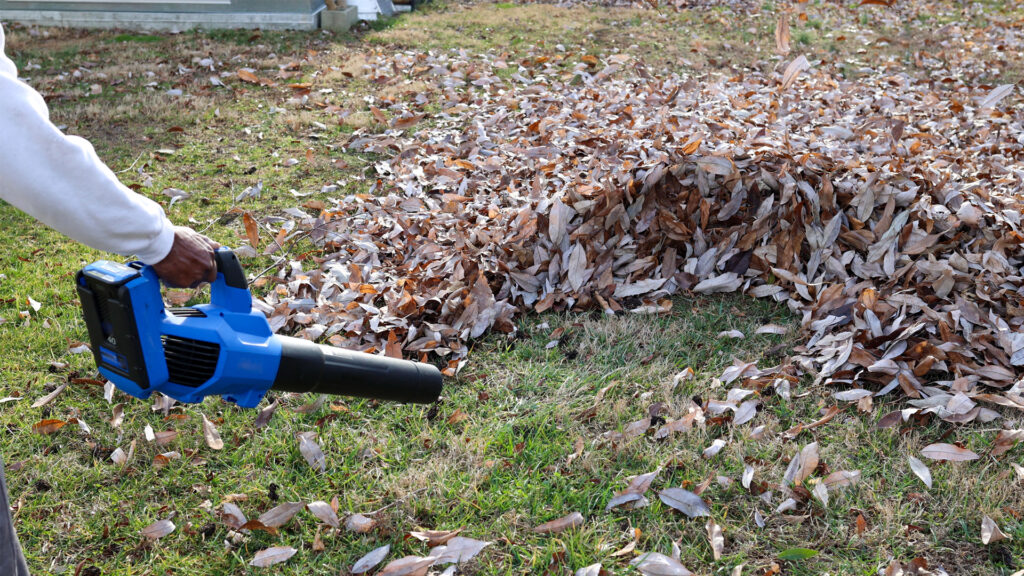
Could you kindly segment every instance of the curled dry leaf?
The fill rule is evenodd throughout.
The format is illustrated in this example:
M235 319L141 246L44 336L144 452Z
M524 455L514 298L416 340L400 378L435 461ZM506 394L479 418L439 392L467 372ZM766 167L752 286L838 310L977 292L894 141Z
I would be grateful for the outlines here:
M830 473L820 483L830 489L835 489L848 487L856 484L860 479L862 473L858 470L848 471L843 470Z
M44 406L50 402L59 395L66 389L67 385L68 384L64 383L59 386L50 393L40 398L30 406L33 408L38 408Z
M681 488L668 488L659 493L659 499L666 504L692 518L710 515L710 509L704 501L704 500L694 493Z
M55 433L65 426L67 422L57 419L44 419L32 425L33 432L40 434L47 435Z
M435 559L431 556L426 557L412 556L407 556L391 562L378 572L375 576L425 576L430 566L434 564Z
M812 442L799 451L791 460L783 479L784 485L792 484L798 486L812 473L819 463L818 446L817 442Z
M558 533L572 528L576 528L582 525L584 521L583 515L578 512L574 512L570 514L558 519L550 521L535 527L532 532L544 534L547 533Z
M1024 440L1024 429L1018 429L1014 430L1001 430L997 435L991 453L992 457L998 457L1013 449L1020 441Z
M285 562L297 553L296 549L289 546L277 546L262 550L256 553L254 557L250 562L250 565L256 567L267 567Z
M223 450L224 444L218 431L213 423L203 413L202 418L203 433L207 444L212 450Z
M326 459L322 450L316 441L314 432L303 432L298 435L300 452L311 467L315 470L322 473L326 471Z
M172 533L176 528L173 522L168 519L164 519L155 522L144 528L141 533L145 537L152 540L157 540Z
M321 501L315 501L308 504L307 507L312 514L320 520L332 527L336 528L340 528L340 522L337 514L329 503Z
M693 573L688 570L675 558L655 552L644 553L629 563L635 567L637 571L646 576L692 576Z
M434 565L454 563L462 563L467 562L492 543L469 538L457 536L449 540L447 544L436 547L431 550L430 556L434 558Z
M983 517L981 527L981 542L986 545L1002 540L1011 539L1011 537L1003 533L993 519L986 515Z
M237 530L247 523L248 521L245 515L239 507L232 502L227 502L222 505L220 515L221 520L228 526L233 529Z
M934 443L921 450L922 455L932 460L947 461L967 461L979 459L979 455L967 449L950 444L942 443Z
M714 520L709 518L706 525L710 544L713 552L713 557L715 561L721 560L724 550L724 534L722 528Z
M351 571L354 574L361 574L367 572L377 566L387 555L390 551L390 544L376 548L361 558L352 566Z
M279 505L271 509L259 516L258 521L263 525L270 528L278 528L289 522L297 513L307 506L302 502L291 502Z
M932 488L932 478L930 470L922 461L911 455L908 455L908 460L911 468L915 475L917 475L928 488Z
M600 576L603 572L602 566L600 563L596 563L579 569L574 573L574 576Z
M426 542L428 547L435 547L444 544L464 530L464 526L457 529L448 531L427 530L429 531L411 531L408 535L421 541Z
M351 532L362 533L368 533L374 528L376 524L374 520L362 514L357 513L348 516L345 520L345 528Z
M271 404L260 410L260 411L254 423L254 428L259 429L267 426L279 406L279 401L275 398Z

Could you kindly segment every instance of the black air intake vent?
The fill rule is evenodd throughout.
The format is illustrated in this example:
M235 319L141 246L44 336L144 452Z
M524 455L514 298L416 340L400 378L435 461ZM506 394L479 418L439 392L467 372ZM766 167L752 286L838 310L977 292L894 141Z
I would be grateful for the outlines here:
M208 316L202 311L192 307L172 307L167 310L174 316L179 317L197 317L204 318Z
M205 383L213 377L216 371L219 355L219 344L175 336L163 335L162 340L171 383L193 387L197 387Z

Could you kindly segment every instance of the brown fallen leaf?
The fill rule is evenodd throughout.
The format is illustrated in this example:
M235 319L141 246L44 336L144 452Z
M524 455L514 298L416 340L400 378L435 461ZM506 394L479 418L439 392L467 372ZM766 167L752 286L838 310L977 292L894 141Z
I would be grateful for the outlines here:
M255 84L259 83L259 78L253 73L247 70L241 69L237 72L238 76L242 81Z
M213 423L203 413L202 418L203 433L207 444L212 450L221 450L224 448L224 444L218 431Z
M290 521L297 513L306 507L305 503L301 502L291 502L281 504L271 509L259 516L258 520L265 526L272 528L279 528Z
M32 428L34 433L47 435L55 433L65 426L67 422L57 419L45 419L33 424Z
M642 553L638 558L630 562L640 573L646 576L692 576L693 573L688 570L675 558L655 552Z
M400 559L395 560L389 563L376 574L376 576L425 576L429 568L434 564L434 557L407 556Z
M351 571L354 574L361 574L370 571L380 563L387 555L390 551L390 544L376 548L362 557L352 566Z
M932 478L930 470L922 461L908 454L908 460L911 468L915 475L917 475L928 488L932 488Z
M154 522L142 530L141 534L148 539L153 540L159 539L172 533L176 528L173 522L169 519L165 519Z
M296 549L289 546L277 546L262 550L256 553L254 557L250 562L250 566L261 567L267 567L285 562L287 561L297 553Z
M464 526L454 530L444 531L431 530L423 531L410 531L408 535L421 541L426 542L428 547L432 548L446 543L452 538L456 536L463 531Z
M275 398L271 404L260 410L260 411L254 423L254 427L258 430L267 426L279 406L279 401Z
M315 438L315 432L304 432L297 435L299 442L300 452L310 466L315 470L322 473L326 471L326 458Z
M983 517L981 527L981 542L985 545L1002 540L1012 539L1010 536L1003 533L995 522L987 515Z
M714 520L709 518L706 525L710 544L713 552L713 558L716 562L721 559L724 551L724 535L721 526L714 522Z
M933 460L948 461L957 461L955 462L975 460L981 457L970 450L950 444L942 443L934 443L922 449L921 454L926 457Z
M1020 442L1024 439L1024 429L1008 430L1003 429L998 433L991 451L991 456L996 457L1000 456L1011 450Z
M50 393L40 398L35 402L31 406L31 408L38 408L44 406L50 402L66 389L67 385L68 384L64 383L59 386L54 390Z
M436 547L431 550L430 556L434 558L434 564L439 565L455 563L463 563L467 562L476 556L485 548L491 544L490 542L459 536L450 539L447 544Z
M221 520L228 526L235 530L239 529L248 522L246 516L238 506L232 502L227 502L222 505L220 515Z
M258 248L260 235L259 232L259 226L255 219L250 212L246 211L243 214L243 222L247 238L250 244L253 248Z
M358 533L368 533L374 528L376 524L374 520L362 514L357 513L348 516L345 520L345 528L350 531Z
M662 491L658 494L660 500L669 506L683 513L688 517L693 518L703 516L710 516L710 509L706 503L697 495L691 492L681 488L669 488Z
M327 502L319 501L315 501L308 504L307 507L313 515L323 522L335 528L340 528L340 521L334 509Z
M563 531L581 526L584 522L583 516L578 512L574 512L561 518L547 522L533 528L533 532L541 534L552 533L558 533Z

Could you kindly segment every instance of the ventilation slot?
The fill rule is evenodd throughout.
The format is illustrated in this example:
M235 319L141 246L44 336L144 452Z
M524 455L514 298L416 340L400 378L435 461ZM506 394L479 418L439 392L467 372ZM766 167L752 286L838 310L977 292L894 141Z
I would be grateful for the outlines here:
M197 387L205 383L213 377L216 371L219 355L219 344L174 336L162 335L162 341L169 373L169 381L175 384L192 387Z
M173 307L168 309L173 316L180 317L197 317L204 318L208 316L202 311L192 307Z

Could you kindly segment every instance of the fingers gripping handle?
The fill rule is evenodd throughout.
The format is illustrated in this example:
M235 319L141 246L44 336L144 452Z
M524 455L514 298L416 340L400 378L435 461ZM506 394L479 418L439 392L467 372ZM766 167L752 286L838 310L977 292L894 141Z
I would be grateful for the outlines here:
M217 278L211 286L211 304L225 308L233 312L246 313L251 312L251 298L245 273L236 255L229 248L220 248L215 251L215 259L217 267Z

